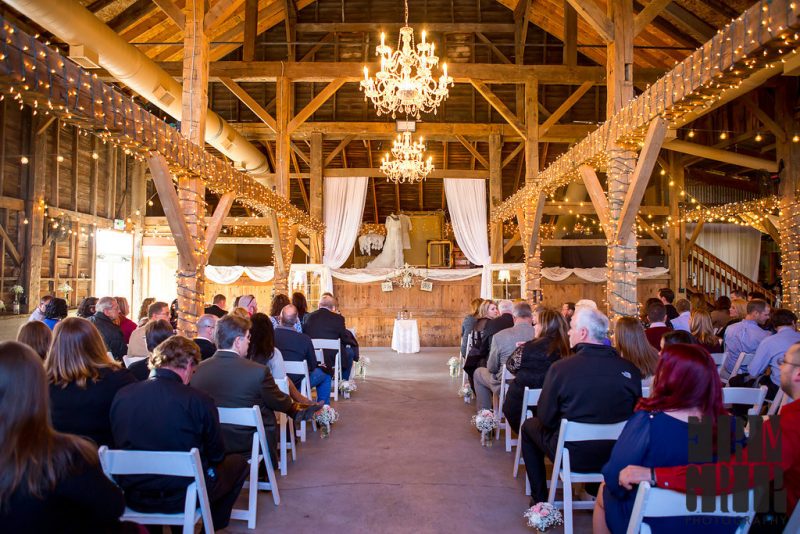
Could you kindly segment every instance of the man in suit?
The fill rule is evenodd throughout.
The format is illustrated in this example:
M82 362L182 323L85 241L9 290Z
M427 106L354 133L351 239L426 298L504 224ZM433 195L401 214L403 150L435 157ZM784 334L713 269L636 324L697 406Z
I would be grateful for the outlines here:
M248 408L256 405L260 406L273 463L277 464L277 421L274 411L282 412L297 420L307 420L312 418L315 412L322 408L322 404L298 404L278 388L268 368L246 358L249 345L251 322L247 319L228 314L217 322L216 339L219 349L210 359L201 362L191 380L191 385L212 397L218 407L239 408ZM253 429L224 424L223 433L227 452L250 455Z
M147 322L133 331L129 339L128 350L128 356L143 357L148 356L150 352L147 347L146 336L146 325L151 322L161 320L170 321L170 317L169 304L165 302L157 301L148 306Z
M501 331L494 335L492 342L486 367L481 367L475 370L474 379L475 390L477 401L477 410L486 409L492 409L492 399L493 393L499 393L502 378L500 371L503 365L516 348L518 343L530 341L534 336L534 328L532 324L532 311L530 305L524 301L514 305L512 314L515 326Z
M279 326L275 328L274 337L275 348L280 351L284 361L306 362L309 374L310 386L317 388L317 401L330 404L331 377L324 364L318 363L311 338L307 335L296 331L295 326L298 320L296 306L288 305L281 310L279 317ZM290 378L299 390L303 376L289 373Z
M213 297L212 305L205 308L204 313L216 316L218 318L220 318L227 314L226 307L226 299L225 295L218 294Z
M198 319L197 325L198 333L194 340L200 348L201 352L201 359L204 361L212 357L217 350L217 348L213 340L215 339L215 330L218 319L216 315L206 313Z
M657 351L661 351L661 339L664 334L673 330L666 324L667 318L667 313L666 308L663 303L653 300L647 305L647 315L650 326L644 331L649 342Z
M120 314L119 305L114 297L102 297L96 304L96 314L88 319L93 323L100 333L104 341L107 351L111 352L115 360L120 361L129 352L122 331L115 322L118 318Z
M353 362L358 360L357 342L352 334L346 327L344 317L333 311L337 305L335 297L326 295L320 298L318 310L306 315L303 326L303 332L313 339L340 340L342 379L349 380ZM335 364L335 350L324 350L326 367L332 374ZM348 345L354 348L352 352L346 350Z
M568 338L575 354L552 364L545 378L535 418L529 419L522 426L521 440L526 469L531 486L531 503L544 502L549 498L544 460L545 456L554 459L562 419L584 423L609 424L628 420L641 394L641 374L633 364L621 358L615 349L603 344L609 329L608 319L599 311L580 307L573 316ZM569 444L572 471L598 472L609 458L614 441L589 441Z

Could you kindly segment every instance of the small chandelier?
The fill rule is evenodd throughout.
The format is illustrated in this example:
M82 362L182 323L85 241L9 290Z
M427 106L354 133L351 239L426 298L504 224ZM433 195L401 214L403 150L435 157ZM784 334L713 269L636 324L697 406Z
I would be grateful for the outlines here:
M426 42L426 32L422 32L422 42L415 45L413 29L408 24L408 4L405 0L405 25L400 29L397 50L393 51L384 44L385 34L381 32L381 44L376 47L376 53L381 59L381 68L374 79L369 77L368 68L364 66L364 79L360 84L366 98L370 98L377 109L378 115L391 113L393 119L400 112L420 118L420 112L436 114L436 110L449 93L448 87L453 85L453 79L447 75L447 64L442 65L442 74L437 81L432 78L431 71L438 63L438 57L434 55L434 44Z
M426 146L421 138L419 142L413 142L411 132L405 130L394 142L391 150L392 160L388 153L385 155L379 171L387 175L387 181L398 183L414 183L424 180L433 169L432 158L423 161L423 154Z

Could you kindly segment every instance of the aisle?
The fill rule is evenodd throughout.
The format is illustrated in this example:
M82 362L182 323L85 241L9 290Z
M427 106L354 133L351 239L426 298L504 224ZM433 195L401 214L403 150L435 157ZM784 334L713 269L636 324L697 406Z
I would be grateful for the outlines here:
M516 480L511 477L513 455L505 452L501 441L490 448L481 448L478 433L469 423L475 404L466 405L456 395L461 380L449 377L446 362L458 349L429 349L415 355L398 355L388 350L368 349L364 351L371 359L366 382L358 381L359 389L351 400L333 403L343 416L326 441L313 434L299 447L298 461L289 465L288 475L278 480L282 503L276 508L267 493L259 497L258 532L264 532L454 532L465 533L476 532L519 533L530 532L522 515L527 504L522 476ZM228 532L249 533L244 522L232 521Z

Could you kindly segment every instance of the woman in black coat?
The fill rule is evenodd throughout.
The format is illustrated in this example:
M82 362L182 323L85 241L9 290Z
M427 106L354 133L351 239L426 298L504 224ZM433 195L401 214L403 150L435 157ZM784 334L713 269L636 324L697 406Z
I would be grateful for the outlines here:
M534 339L524 344L521 351L516 352L507 362L507 369L516 377L510 382L502 410L513 431L518 431L521 422L523 398L525 388L538 389L542 387L546 373L552 364L560 359L569 355L568 325L563 317L557 310L545 309L535 315L535 335ZM536 416L536 408L532 406L532 413ZM514 359L517 353L521 353L520 358Z

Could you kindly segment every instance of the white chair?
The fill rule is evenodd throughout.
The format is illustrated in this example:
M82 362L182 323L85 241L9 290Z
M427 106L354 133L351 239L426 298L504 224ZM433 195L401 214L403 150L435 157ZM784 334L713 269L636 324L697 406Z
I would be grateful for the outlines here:
M291 449L291 457L293 462L296 461L295 430L294 421L286 414L282 412L276 412L280 437L280 441L279 445L280 449L279 469L282 476L286 476L287 472L287 451ZM289 396L290 392L289 393L288 376L280 379L275 379L276 384L283 393Z
M739 373L740 368L748 366L754 357L756 353L749 353L741 352L737 358L729 375L725 370L724 365L719 368L721 379L724 385L728 384L731 378L737 376Z
M554 460L552 477L550 483L548 503L563 508L564 526L564 534L573 534L573 524L572 509L594 509L594 501L578 501L573 503L572 496L572 483L596 483L603 482L603 476L601 472L586 473L572 472L569 450L565 447L565 443L572 442L605 440L617 440L627 421L611 424L592 424L575 422L562 419L559 433L559 437ZM559 479L563 484L563 502L555 500Z
M123 361L126 368L128 368L133 364L139 361L143 360L147 358L147 356L130 356L126 355L124 356L123 357Z
M723 395L723 404L731 404L750 405L751 407L748 411L748 415L759 415L763 406L767 391L766 385L759 388L739 387L725 387L722 389Z
M332 384L332 390L333 400L338 401L338 395L339 383L342 379L341 358L341 344L340 340L318 339L312 339L318 362L325 363L323 349L332 350L336 350L334 369L334 374Z
M651 387L649 386L642 386L642 398L649 398L649 397L651 393Z
M312 399L310 381L307 363L303 361L298 362L294 361L284 361L286 374L300 375L304 377L301 382L300 393L309 399ZM300 421L300 429L299 433L301 441L303 444L306 440L306 421ZM312 421L312 427L316 429L314 422Z
M521 449L521 441L522 425L528 418L532 418L533 413L529 408L537 406L541 393L542 389L531 389L526 387L524 391L520 420L520 425L518 431L518 438L516 448L513 473L513 477L516 478L518 473L518 467L522 464ZM526 495L530 495L529 483L526 476Z
M514 380L514 375L508 372L504 363L500 370L501 381L499 393L497 395L497 404L494 406L495 410L495 416L500 418L498 419L497 438L498 440L502 431L505 435L505 444L506 452L511 452L513 447L518 441L511 438L511 428L502 411L510 382Z
M261 414L259 407L254 405L250 408L226 408L218 407L220 423L254 428L251 455L249 461L250 469L249 480L244 482L249 491L247 509L233 509L231 513L231 519L247 520L249 529L255 528L256 524L258 490L268 490L272 492L273 500L276 506L280 504L280 497L275 473L273 468ZM268 482L258 482L259 464L263 460L267 473Z
M725 353L711 353L710 355L718 369L720 369L725 359Z
M736 530L736 534L744 534L748 532L755 513L754 500L755 490L751 489L747 492L748 506L748 511L735 511L733 504L736 497L732 495L717 496L714 512L704 511L699 504L699 500L703 498L698 496L698 504L695 510L688 510L686 494L659 488L652 488L648 482L643 482L639 485L630 521L627 530L627 534L651 534L651 529L642 519L649 517L669 517L706 516L740 518L741 522Z
M195 480L187 486L184 511L180 513L143 513L126 508L120 519L134 522L145 525L183 525L183 534L194 534L194 526L202 517L205 534L215 533L200 455L196 447L187 452L141 451L109 450L107 446L101 446L98 452L104 473L111 479L115 475L157 475L187 477Z
M800 531L800 506L795 506L795 508L789 519L783 532L783 534L795 534Z
M772 415L779 414L784 406L794 401L787 395L781 390L779 389L768 410L767 415Z

